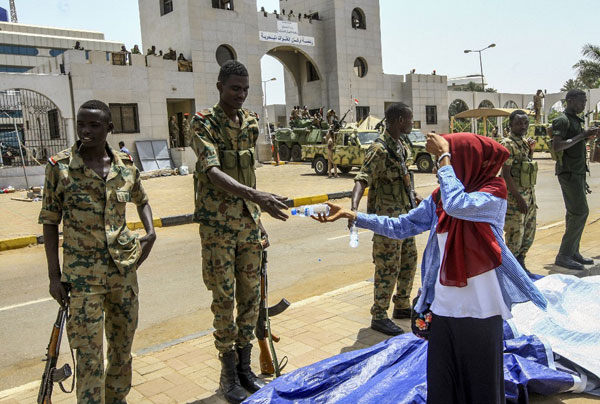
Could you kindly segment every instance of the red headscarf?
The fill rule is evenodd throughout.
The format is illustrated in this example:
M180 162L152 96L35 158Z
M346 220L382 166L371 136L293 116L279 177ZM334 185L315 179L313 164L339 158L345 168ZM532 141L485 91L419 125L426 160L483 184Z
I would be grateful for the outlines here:
M437 212L438 218L437 233L448 233L443 260L440 270L440 284L447 286L463 287L467 285L467 279L496 268L502 263L501 250L489 224L458 219L447 214L443 209L439 187L433 193L433 198L437 203ZM503 199L507 199L507 189L504 179L497 176L504 163L510 157L507 149L490 138L470 133L456 133L443 136L449 142L452 164L454 170L457 177L462 183L467 193L476 192L486 192Z

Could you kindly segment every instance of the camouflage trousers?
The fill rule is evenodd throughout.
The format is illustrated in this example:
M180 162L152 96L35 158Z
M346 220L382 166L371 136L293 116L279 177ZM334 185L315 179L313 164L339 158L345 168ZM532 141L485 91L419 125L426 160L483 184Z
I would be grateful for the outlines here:
M69 342L72 349L76 350L76 390L78 403L95 404L117 404L126 403L125 399L131 388L132 374L132 362L131 349L138 322L138 302L136 277L127 276L135 282L126 282L111 260L108 268L106 285L89 285L82 287L81 283L72 284L70 295L70 312L66 326ZM103 337L105 328L107 343L107 367L104 373Z
M417 264L417 251L414 237L401 240L392 239L379 235L373 235L373 261L375 265L374 284L374 303L371 309L371 316L376 320L388 318L387 311L390 305L390 299L396 287L396 293L392 298L395 308L411 308L410 296Z
M205 285L212 293L212 300L211 309L214 315L214 328L215 346L219 352L223 353L233 350L234 343L241 348L248 345L254 337L254 331L258 319L260 296L260 267L262 250L259 226L249 217L244 217L239 220L230 220L226 223L200 224L200 233L202 249L202 272ZM234 320L234 304L237 310L237 315Z
M508 248L513 254L516 257L522 256L524 258L534 241L536 230L536 222L537 210L535 194L532 188L519 191L521 195L525 200L528 207L527 213L523 214L519 211L518 204L515 198L509 194L507 201L507 208L504 228L505 234L505 241Z

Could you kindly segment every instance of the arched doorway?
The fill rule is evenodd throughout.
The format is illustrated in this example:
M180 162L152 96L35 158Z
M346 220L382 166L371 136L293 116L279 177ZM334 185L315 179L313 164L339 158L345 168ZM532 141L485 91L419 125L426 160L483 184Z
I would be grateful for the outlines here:
M548 122L551 122L563 112L566 106L566 102L563 100L554 103L550 108L548 115Z
M486 100L481 101L478 107L479 108L495 108L494 104L490 101L486 99Z
M464 100L460 99L456 99L449 104L448 114L449 118L452 123L452 131L456 133L461 132L470 131L470 121L467 119L453 119L454 116L459 113L465 111L469 109L467 104Z
M509 100L505 102L503 108L514 109L518 109L518 107L517 103L512 100Z
M8 90L0 91L0 140L4 165L42 165L46 163L47 158L68 147L67 140L67 126L60 110L50 99L42 94L28 89L17 88ZM20 142L22 148L23 160L19 148Z

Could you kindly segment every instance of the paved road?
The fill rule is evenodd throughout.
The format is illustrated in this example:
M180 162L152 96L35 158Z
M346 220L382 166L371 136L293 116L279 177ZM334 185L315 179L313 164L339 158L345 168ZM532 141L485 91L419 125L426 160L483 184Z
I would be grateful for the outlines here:
M158 239L151 257L139 270L141 311L139 331L134 344L135 351L211 329L210 297L202 283L200 269L201 255L197 225L186 225L172 228L158 229ZM348 235L343 223L322 225L309 219L292 218L286 223L278 222L268 217L263 220L270 233L272 246L269 251L270 295L272 302L284 297L293 302L372 277L370 246L370 236L368 232L360 234L360 245L356 250L348 247ZM56 304L48 299L44 251L42 246L0 253L0 343L2 347L0 354L0 391L40 378L42 367L40 360L43 356L52 323L56 314ZM565 219L563 203L550 160L540 160L541 168L538 190L539 226L545 226ZM593 166L593 176L588 180L595 191L589 198L590 209L597 212L600 205L600 170ZM421 194L426 195L435 187L435 176L418 173L416 180ZM416 242L422 248L426 241L422 235ZM286 167L280 167L277 175L285 175ZM310 176L310 167L306 167L306 176ZM296 195L308 194L299 189ZM349 200L341 201L347 207ZM313 181L323 181L318 176Z

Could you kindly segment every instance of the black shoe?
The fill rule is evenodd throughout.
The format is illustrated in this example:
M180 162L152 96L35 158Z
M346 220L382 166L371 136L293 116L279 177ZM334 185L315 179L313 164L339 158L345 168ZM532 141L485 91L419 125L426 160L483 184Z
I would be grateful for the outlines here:
M266 385L264 381L259 378L252 372L251 367L251 354L252 346L250 344L243 348L236 348L239 359L239 362L237 368L237 372L240 382L241 386L242 386L251 393L254 393Z
M594 264L594 260L592 259L583 257L579 252L576 252L573 256L572 258L577 262L584 265L592 265Z
M409 308L404 308L402 309L398 308L394 308L392 317L395 319L410 319L411 317L411 309Z
M236 367L236 351L231 351L220 355L221 364L222 364L220 379L220 387L227 402L231 404L238 404L244 401L247 397L247 393L242 386L241 386Z
M371 324L371 328L376 331L380 332L386 335L393 336L400 335L405 332L391 320L388 318L386 319L376 320L372 320Z
M580 263L569 257L561 254L560 254L558 255L557 255L555 260L555 264L562 267L574 270L584 270L584 266Z

